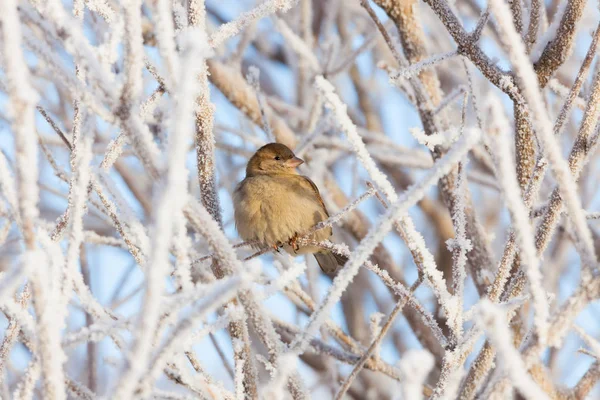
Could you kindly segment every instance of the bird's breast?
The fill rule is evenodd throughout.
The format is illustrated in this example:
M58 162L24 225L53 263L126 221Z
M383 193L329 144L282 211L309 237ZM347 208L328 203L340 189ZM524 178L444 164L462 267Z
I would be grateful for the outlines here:
M267 245L286 241L296 234L303 233L319 222L327 218L325 213L311 188L304 188L296 182L284 178L260 176L247 178L240 184L234 195L236 227L241 238L245 240L257 240ZM330 232L324 236L329 238Z

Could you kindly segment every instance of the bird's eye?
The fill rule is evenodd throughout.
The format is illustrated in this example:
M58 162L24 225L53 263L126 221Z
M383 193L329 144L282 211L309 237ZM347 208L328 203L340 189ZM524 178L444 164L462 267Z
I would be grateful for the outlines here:
M279 156L275 156L274 159L277 160L281 160L281 157Z

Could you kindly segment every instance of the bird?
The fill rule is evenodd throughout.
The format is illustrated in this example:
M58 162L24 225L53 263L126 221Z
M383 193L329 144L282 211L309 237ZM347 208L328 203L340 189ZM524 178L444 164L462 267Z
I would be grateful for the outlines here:
M242 240L256 242L260 248L271 247L278 251L280 247L292 255L303 254L313 254L322 271L331 276L347 261L346 257L316 246L300 246L295 242L299 235L304 234L317 224L329 218L329 214L317 187L313 181L307 177L299 174L295 169L305 162L296 156L287 146L279 143L268 143L257 150L247 163L245 178L235 188L233 195L235 226ZM329 226L311 234L307 239L319 242L331 238L333 228Z

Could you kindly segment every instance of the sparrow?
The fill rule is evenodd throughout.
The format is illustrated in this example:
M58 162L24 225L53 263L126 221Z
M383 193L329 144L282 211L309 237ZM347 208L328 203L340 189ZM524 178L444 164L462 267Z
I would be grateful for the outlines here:
M329 215L316 185L308 177L298 174L296 168L305 162L296 156L287 146L277 143L269 143L256 151L247 164L245 179L238 184L233 195L235 225L240 237L245 241L257 241L260 247L272 247L278 251L281 247L290 254L313 254L323 272L332 276L347 259L328 250L312 246L299 247L296 241L299 235L304 234L318 223L327 219ZM308 238L318 242L328 239L332 234L332 227L327 227L311 234Z

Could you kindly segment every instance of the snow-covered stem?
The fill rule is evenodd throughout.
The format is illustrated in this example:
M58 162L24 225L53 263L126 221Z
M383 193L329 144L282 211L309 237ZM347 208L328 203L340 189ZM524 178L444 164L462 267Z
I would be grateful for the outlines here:
M217 191L216 181L214 131L214 107L210 100L210 95L208 83L208 64L204 62L197 78L200 84L198 96L196 100L196 134L195 139L198 177L202 203L209 212L218 225L223 225ZM248 334L248 328L245 314L240 318L233 320L229 326L229 332L233 342L236 369L241 369L244 374L242 383L250 398L257 398L256 377ZM205 5L203 0L190 1L188 8L188 21L191 27L196 27L202 34L206 36L206 14ZM212 268L217 278L230 274L231 270L221 264L221 259L213 259ZM244 344L237 345L238 340Z
M103 169L108 170L111 168L123 151L123 146L128 140L125 132L120 132L116 139L112 140L107 147L104 158L100 164ZM140 106L140 118L144 119L153 112L162 96L165 92L164 86L158 86L153 92Z
M187 235L187 228L186 221L183 214L181 213L174 219L174 230L175 238L172 245L173 246L172 250L176 257L175 269L174 274L178 287L184 291L189 290L193 287L192 272L192 266L190 258L190 255L192 247L192 241Z
M99 62L94 50L84 34L82 25L74 21L74 18L69 15L63 7L62 3L54 1L49 1L39 8L44 19L51 22L56 32L60 32L62 40L67 44L66 48L73 56L76 60L78 65L90 72L90 77L96 81L98 87L109 102L112 107L116 101L116 91L111 90L114 86L114 75L108 70L108 66L104 63Z
M102 103L103 94L93 90L89 90L84 87L80 80L71 76L67 70L63 67L61 62L57 55L53 53L49 46L37 39L32 29L24 25L23 28L23 41L25 45L46 63L47 67L56 78L58 87L80 97L83 102L101 118L108 122L114 122L116 119L114 115L107 111ZM23 6L20 10L26 10L27 6Z
M565 123L575 101L578 97L586 77L587 73L596 54L597 45L600 38L600 23L592 36L592 40L584 59L577 74L575 81L568 92L563 105L554 125L554 131L555 135L560 136Z
M358 132L356 127L352 122L347 113L347 107L335 92L333 85L322 76L317 76L315 80L315 84L317 88L325 98L326 104L333 112L340 127L347 137L363 167L368 171L374 183L384 194L391 202L395 202L398 198L393 187L387 178L378 168L367 150L363 141Z
M121 127L130 135L130 140L140 159L155 179L158 173L156 163L159 158L159 149L153 140L152 135L147 126L138 115L137 111L141 102L140 98L143 87L142 74L144 66L144 53L140 11L142 0L129 0L124 7L125 21L125 39L126 51L125 64L126 78L120 94L120 103L116 112L121 122Z
M585 221L585 216L581 206L581 202L578 197L575 181L571 175L568 164L562 156L560 147L554 135L551 123L541 95L537 76L527 56L525 48L520 36L512 24L510 13L507 5L497 0L493 0L490 5L499 22L499 30L505 35L501 37L507 49L523 94L530 108L532 116L532 122L542 145L543 151L548 160L559 187L561 196L565 203L570 218L575 227L582 258L587 265L595 264L596 256L590 231Z
M554 346L561 346L566 335L572 326L576 317L586 306L592 299L597 297L600 292L600 281L591 278L588 273L584 273L582 284L576 291L552 317L550 323L548 344ZM550 379L545 375L543 370L536 365L538 356L544 347L537 337L533 336L523 351L522 358L525 363L527 368L534 372L532 376L539 384L544 386L544 390L549 393L555 393L556 391ZM500 387L507 384L507 380L503 379L495 386Z
M462 311L454 305L456 300L447 290L445 281L441 273L437 268L433 256L426 246L423 237L416 229L410 217L405 214L400 214L400 219L387 222L400 224L398 230L404 233L407 243L419 268L421 268L446 314L449 319L457 318ZM399 198L388 179L377 167L367 150L354 125L346 113L346 107L335 93L331 84L322 77L316 77L316 84L335 114L342 129L346 134L364 168L368 171L376 186L379 187L390 203L397 203ZM467 152L479 135L479 131L469 131L463 139L455 144L464 143ZM436 162L431 170L437 172L442 171ZM437 175L429 179L436 179L434 183L445 174ZM446 173L451 172L450 168ZM438 164L447 166L448 164Z
M424 386L427 376L433 367L434 359L431 354L424 350L411 350L405 354L399 363L399 368L401 373L402 391L403 398L417 400L422 398L425 386Z
M212 291L203 296L203 303L199 304L191 315L176 326L173 333L159 350L151 362L149 370L141 380L141 387L150 387L170 358L182 352L205 334L210 332L198 333L192 334L192 330L196 328L196 324L204 318L206 314L219 308L231 299L236 293L239 288L248 280L248 276L242 276L240 277L230 278L220 281L218 285L212 287ZM229 314L229 319L234 320L239 318L243 310L237 309L233 309ZM225 326L228 320L223 320L210 330L216 330Z
M512 336L510 331L503 310L496 305L486 300L482 300L477 309L477 316L476 321L486 332L488 336L493 343L498 352L498 356L502 363L502 368L503 372L510 376L513 385L518 389L521 394L530 399L549 399L548 395L533 381L519 353L514 347L511 340Z
M37 157L37 141L35 135L34 105L39 97L29 82L29 70L21 50L21 24L18 17L16 2L10 1L5 4L0 20L2 24L3 39L3 53L12 55L4 60L15 138L17 165L19 208L24 240L27 249L24 258L25 269L33 273L34 266L37 271L32 276L32 292L35 312L38 319L39 355L46 396L51 399L66 399L63 365L65 358L64 353L59 349L60 343L59 339L61 324L54 324L51 315L52 311L56 312L59 308L58 298L59 294L55 279L51 279L53 273L58 275L59 271L49 266L57 260L49 260L37 246L34 225L39 214L37 206L39 199ZM37 234L45 235L44 231Z
M355 365L349 376L346 379L336 394L335 399L339 400L343 399L344 396L357 376L364 366L369 358L373 355L376 350L381 343L384 337L390 329L395 319L405 306L409 298L403 297L395 306L391 312L387 317L386 320L379 333L371 343L369 347ZM422 281L419 278L411 288L411 292L414 292ZM376 354L374 358L379 358Z
M132 234L125 224L121 222L118 210L115 204L106 194L98 181L92 179L91 184L92 188L98 197L111 220L113 225L127 246L127 248L138 265L142 266L146 265L144 254L139 243L136 243L136 241Z
M546 293L543 289L540 264L534 240L534 231L529 219L529 210L521 198L512 155L508 145L510 141L505 132L500 132L493 135L491 139L497 166L497 171L503 192L505 202L510 213L513 227L520 251L520 259L528 278L529 288L533 298L534 316L536 331L542 342L546 341L547 334L549 310Z
M585 79L588 70L595 56L598 40L600 36L600 24L592 36L592 41L574 82L571 88L566 95L564 103L554 125L553 133L560 138L565 123L573 105L575 104ZM525 198L525 203L533 201L533 197L537 196L538 189L545 174L548 164L547 159L540 156L537 160L531 176L526 194L530 199ZM551 229L545 229L536 233L538 249L540 246L539 234L546 234L548 238ZM581 107L585 110L594 110L594 104ZM585 124L581 126L589 126L589 122ZM524 123L528 124L531 122L527 121ZM578 172L574 174L577 176Z
M584 341L590 348L592 352L598 360L599 358L600 360L600 343L595 339L585 332L582 328L578 326L574 326L574 329L577 333Z
M376 4L382 7L395 24L399 32L406 58L412 63L418 62L427 57L427 47L425 41L425 31L419 17L419 9L415 1L400 1L376 0ZM473 33L467 34L448 3L435 1L434 11L439 15L443 14L443 23L458 44L458 54L467 56L479 66L485 77L496 85L505 74L478 48L477 43L487 19L487 10L483 15ZM441 130L447 123L444 112L436 116L433 112L443 99L440 82L436 72L430 69L420 72L419 79L414 78L410 81L415 97L415 104L419 113L424 130L429 136ZM485 232L479 221L469 195L466 200L469 210L467 217L467 230L473 245L473 249L468 260L471 272L475 277L474 281L479 293L483 293L484 289L481 277L492 263L493 257L490 246L485 240ZM455 176L454 171L441 179L438 185L445 205L451 210L456 200L453 195ZM363 0L362 5L377 23L377 19L367 2ZM438 158L444 153L444 149L436 149L432 154L434 158ZM395 57L399 64L404 65L401 58ZM386 39L391 49L394 44ZM388 33L382 31L383 37L388 37Z
M1 18L0 97L6 105L0 112L0 310L6 317L0 354L0 397L30 398L36 395L90 399L105 395L171 398L306 398L346 392L354 397L459 398L466 400L515 392L503 360L506 341L533 382L549 395L574 399L590 396L600 374L596 361L569 391L556 356L577 370L592 354L575 359L579 325L591 349L597 347L584 314L600 292L597 263L581 235L589 230L597 247L594 172L597 168L599 77L594 61L600 31L597 21L584 13L584 0L565 0L548 9L538 1L510 1L508 14L501 15L502 4L459 6L445 0L380 0L370 1L254 0L233 9L218 1L127 0L121 3L96 0L9 2ZM298 234L299 245L323 250L349 262L332 281L322 276L309 253L305 261L236 238L231 197L249 157L268 140L284 143L306 162L300 171L315 181L330 216ZM479 298L487 298L502 314L499 333L512 332L499 344L489 336L479 351L484 331L473 322L481 318ZM567 163L573 191L565 197L565 177L547 176L548 167L565 172L548 133L563 145L575 142ZM213 52L190 73L189 42ZM549 305L547 339L538 327L543 302ZM574 225L570 194L586 207ZM486 55L490 47L505 50L507 64ZM540 276L530 266L533 260L550 259ZM14 99L26 101L27 114L13 112ZM331 230L331 240L316 242L310 236ZM49 382L62 382L64 393L48 392ZM473 147L473 127L486 136ZM27 217L28 231L22 217L25 206L36 215ZM267 370L269 377L259 377L257 359ZM23 192L24 187L39 191L34 200ZM550 362L543 364L540 357L551 349ZM389 82L398 70L408 77ZM516 136L517 163L510 147ZM261 70L252 83L252 65ZM396 366L385 362L399 354Z
M569 96L570 88L564 85L555 78L554 78L549 81L547 87L554 93L564 99L565 99ZM573 106L581 110L585 110L585 100L579 95L574 98L573 102Z
M456 51L451 51L441 54L435 55L429 58L410 65L410 66L401 69L390 75L390 79L394 81L400 79L408 79L417 76L423 69L430 68L441 62L445 60L450 59L456 55Z
M559 4L555 19L545 33L538 40L531 54L535 62L535 71L539 79L539 82L542 88L570 54L575 40L580 19L582 18L587 2L584 0L569 0Z
M468 134L439 162L432 168L427 177L403 194L385 213L352 255L342 271L339 272L325 298L319 307L312 315L303 334L295 338L291 346L291 350L297 353L301 353L307 344L307 337L314 335L322 323L324 318L341 295L358 271L361 265L365 263L374 249L393 226L393 222L401 218L424 194L424 190L436 183L441 177L452 169L461 157L465 155L477 139L479 133ZM448 299L445 294L435 293L442 298L443 306L451 307L452 300ZM448 308L447 315L453 315L458 311ZM432 278L425 272L427 279Z
M544 3L539 0L532 0L530 8L529 19L529 24L525 38L525 43L528 50L530 52L533 45L534 45L537 39L538 34L540 27L539 28L540 23L541 13L545 11Z
M384 1L378 0L374 2L382 7L392 19L400 33L400 39L407 62L404 62L397 52L394 55L401 68L405 67L407 63L412 64L418 63L427 58L425 43L425 36L423 28L418 18L418 9L416 1L409 0L401 4L391 1ZM439 81L436 73L431 69L424 69L419 72L419 76L411 79L411 85L414 89L417 100L417 106L424 125L427 125L426 131L432 130L436 123L428 113L441 101L441 90L439 90ZM370 8L367 1L362 0L361 5L371 14ZM391 47L393 42L387 40ZM377 18L371 15L374 20Z
M194 201L189 201L185 209L185 212L192 226L207 239L209 245L215 254L226 275L239 274L242 270L242 265L235 255L232 245L228 242L216 221L209 215L206 209ZM270 318L262 309L250 290L244 290L239 293L238 297L247 314L248 321L252 323L259 334L262 342L266 347L269 353L269 360L274 366L279 366L279 356L281 352L281 343ZM245 359L246 364L252 362L251 359ZM290 379L296 380L293 375Z
M57 125L53 118L50 117L50 116L44 108L40 106L36 106L36 108L56 133L67 147L71 150L71 144L69 140L62 131ZM74 116L78 114L74 112ZM74 126L74 131L75 129L75 124Z
M201 67L193 79L197 79L199 83L198 90L196 94L195 121L195 139L197 170L202 203L209 211L215 220L221 224L221 214L216 185L215 152L215 140L213 131L214 117L214 106L210 99L210 93L208 81L208 68L204 60ZM202 10L196 18L189 21L195 23L190 26L195 28L200 37L192 40L206 41L205 21L199 18L206 12ZM195 7L204 7L203 2L198 2ZM211 54L207 52L206 59Z
M85 0L85 4L90 10L99 14L106 22L110 24L114 21L116 17L115 15L115 11L110 4L102 0Z
M9 163L4 153L0 151L0 193L7 202L9 209L9 214L19 227L21 226L21 222L18 196L17 191L17 184L9 168Z
M244 79L238 71L227 65L212 59L207 61L210 75L209 76L210 81L226 96L228 100L238 108L256 125L262 126L262 117L256 94L249 84ZM276 141L287 145L292 148L295 147L297 140L294 133L284 120L275 114L271 108L265 105L265 112Z
M151 351L152 342L158 322L158 312L164 290L163 283L169 267L169 246L173 230L173 221L177 219L182 212L188 194L186 182L189 173L185 165L185 157L192 134L190 123L193 117L195 96L199 87L197 80L189 82L179 79L175 91L176 113L171 121L172 133L169 139L167 166L164 177L163 187L157 188L155 196L156 212L154 216L154 229L146 278L145 296L140 319L138 323L138 334L128 362L128 368L115 392L116 398L129 398L145 372ZM197 42L190 37L181 39L180 45L183 55L182 76L195 76L204 64L204 58L209 55L208 50L202 46L203 40ZM144 392L150 388L143 385L140 389Z
M376 45L377 32L375 31L369 34L365 39L363 44L353 51L337 65L332 67L327 72L329 77L335 76L343 72L351 66L361 54L365 53Z
M180 71L179 58L176 53L175 30L173 23L173 2L169 0L154 0L154 9L156 17L156 24L162 29L157 29L156 33L158 49L165 61L167 73L165 74L166 80L164 84L166 90L171 91L178 86L178 80L182 79L182 75ZM207 40L204 38L197 38L197 40Z
M468 89L464 86L461 86L456 88L443 99L433 112L434 115L439 113L447 107L462 94Z
M35 250L27 256L31 257L30 262L35 262L38 266L43 264L46 268L38 268L31 278L32 298L37 319L36 330L38 337L38 352L46 396L53 399L66 399L63 365L66 359L65 355L60 346L60 333L64 325L61 321L56 324L56 312L60 310L61 305L60 298L61 292L60 269L64 260L60 261L40 250ZM47 238L51 245L55 244ZM42 235L47 233L41 231Z
M248 73L246 79L252 87L256 93L257 99L258 104L260 111L262 126L263 130L264 130L269 141L274 140L274 135L268 119L266 113L264 101L264 97L260 89L260 70L255 66L250 66L248 69Z
M569 165L574 178L577 179L583 167L588 155L594 150L595 146L593 140L587 144L593 128L597 130L594 121L597 121L598 111L598 103L600 100L600 71L597 71L594 79L594 83L584 115L578 135L569 157ZM559 217L563 210L563 200L559 193L559 189L555 188L550 196L550 201L545 213L542 217L542 221L535 233L537 251L541 254L545 250L549 243L553 233L557 226L559 221ZM525 195L525 203L530 207L534 197L539 189L547 163L546 159L539 159L533 174L530 185ZM513 256L514 244L509 241L505 249L503 260L508 259ZM498 270L506 272L502 275L505 280L511 264L505 264L506 268ZM515 280L514 285L521 287L523 276L518 276ZM499 288L495 282L495 288ZM497 289L495 293L499 293Z
M33 398L34 393L35 385L40 375L40 362L38 358L34 357L30 362L27 367L23 376L22 380L20 381L12 394L14 400L25 400Z
M405 39L402 44L407 51L405 58L398 50L397 46L377 16L367 0L361 0L361 6L365 9L376 25L383 37L395 60L400 67L408 67L411 62L416 63L425 58L422 31L415 17L416 3L411 0L402 4L402 11L397 8L401 4L394 4L394 2L378 0L374 2L382 7L392 18L401 34L401 39ZM423 123L429 133L437 130L437 124L431 112L441 100L441 92L438 88L439 83L435 74L430 70L424 70L419 73L419 78L412 76L408 78L415 97L415 102ZM394 80L395 84L399 85L400 81Z
M377 275L387 287L393 291L399 298L407 298L409 304L419 315L425 325L431 330L432 334L441 346L444 347L449 343L431 313L425 309L406 287L402 284L397 282L391 277L387 271L383 270L378 266L368 261L363 266ZM347 257L351 256L348 249L340 245L335 245L329 242L320 242L318 243L311 241L302 242L307 245L319 247L329 250L335 253ZM345 340L344 344L349 345L354 348L358 347ZM316 310L316 306L310 307L311 311ZM345 335L340 337L346 339Z
M569 399L574 399L586 398L590 392L596 385L600 379L600 361L595 361L577 383L574 388L570 391L569 395Z
M276 17L275 22L277 28L286 41L290 44L291 48L306 62L307 62L310 68L313 72L317 72L320 70L320 66L319 62L308 45L302 38L295 34L284 20Z
M19 212L22 223L23 235L28 250L33 251L35 246L34 225L39 213L37 206L39 199L37 157L37 141L35 135L35 105L38 100L38 95L30 83L30 74L21 47L21 25L17 11L16 1L10 0L4 4L4 11L0 17L3 35L2 48L3 53L10 56L3 59L4 69L6 76L6 85L10 101L10 113L12 120L12 127L15 133L15 149L17 161L16 166L18 181Z
M348 351L341 350L337 347L331 345L317 338L312 338L310 342L310 349L319 354L324 354L344 363L351 365L355 364L360 358L360 356ZM368 359L365 364L364 368L369 370L382 372L391 378L398 379L399 377L398 371L393 367L385 363L380 360ZM282 333L282 336L295 335L299 333L299 329L293 325L285 323L282 321L276 320L277 330Z
M19 323L16 318L9 318L9 322L5 332L4 338L0 347L0 384L4 384L5 375L4 370L8 355L17 339L20 329ZM18 297L18 302L21 308L24 309L28 306L31 294L29 285L26 285Z
M70 183L69 220L68 226L69 240L65 263L62 299L62 306L65 310L57 310L57 316L63 318L67 315L60 315L58 311L65 312L73 288L80 294L80 298L92 309L96 309L95 315L101 314L95 302L90 302L91 295L77 266L80 256L80 246L84 243L83 218L86 212L86 204L90 179L90 168L92 139L88 136L81 138L74 134L73 141L73 150L71 154L74 172Z
M252 41L256 38L258 27L258 21L255 21L250 24L242 34L240 39L236 47L235 53L231 56L230 61L231 64L240 64L245 53Z
M74 380L67 377L65 380L66 387L69 394L74 397L79 399L86 400L92 400L96 398L94 393L88 388L84 385Z
M466 267L467 257L467 252L472 249L471 241L466 237L465 194L467 187L466 170L467 158L459 164L455 189L456 195L455 211L452 214L455 233L455 238L449 240L447 244L453 255L452 277L454 297L457 299L457 307L462 310L464 303L464 291L465 281L467 277ZM456 336L455 341L462 335L463 316L461 311L452 322L454 323L453 331Z
M277 13L278 12L285 12L292 8L299 0L266 0L253 9L243 13L234 21L221 25L217 31L210 36L209 41L210 46L214 48L218 48L229 38L236 35L254 21L262 18L268 15Z

